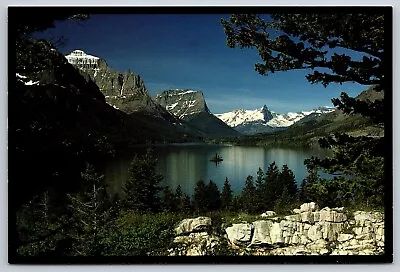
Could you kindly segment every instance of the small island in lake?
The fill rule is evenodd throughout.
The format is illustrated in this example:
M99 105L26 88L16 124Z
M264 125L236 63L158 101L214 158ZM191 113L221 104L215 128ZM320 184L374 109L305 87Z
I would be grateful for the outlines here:
M215 154L215 155L210 161L217 163L221 162L222 161L223 161L222 157L217 154Z

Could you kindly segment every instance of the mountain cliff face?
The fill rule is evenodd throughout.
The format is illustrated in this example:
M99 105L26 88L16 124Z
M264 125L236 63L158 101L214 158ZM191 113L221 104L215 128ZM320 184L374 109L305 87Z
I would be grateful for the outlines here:
M327 107L322 107L310 111L296 112L291 112L284 114L279 114L269 110L265 104L261 109L249 110L240 109L225 113L214 115L238 131L244 134L252 134L279 131L285 129L306 117L310 118L314 118L322 114L331 112L335 109Z
M171 90L165 91L161 94L156 95L155 100L158 103L171 113L181 119L184 119L191 115L196 114L203 112L210 113L205 101L204 97L202 93L198 91L188 90L181 90L177 89L175 90Z
M162 115L167 113L153 101L146 90L144 82L140 77L140 76L128 70L124 72L114 70L109 67L104 59L87 54L81 50L75 50L65 56L68 62L79 68L79 70L84 77L93 81L104 95L107 102L115 108L127 113L131 113L139 111L145 111Z
M202 131L206 137L216 137L237 136L241 134L236 131L217 118L209 111L202 92L185 89L186 90L178 89L173 90L169 90L155 96L155 101L175 116Z

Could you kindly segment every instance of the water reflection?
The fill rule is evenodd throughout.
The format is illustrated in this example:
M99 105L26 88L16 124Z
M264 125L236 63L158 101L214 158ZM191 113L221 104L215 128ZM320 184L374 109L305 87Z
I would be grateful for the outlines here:
M239 192L243 187L245 179L249 174L255 177L259 167L265 171L274 160L280 169L283 164L287 164L290 169L294 172L298 185L306 176L306 169L304 165L304 159L314 156L324 157L329 153L325 150L315 149L299 149L277 148L251 147L231 146L209 145L171 145L154 147L158 158L157 171L164 176L163 185L169 185L173 190L180 184L183 191L192 196L195 184L199 179L203 179L206 183L210 180L213 180L221 191L225 178L228 178L234 192ZM130 162L133 158L135 154L132 154L118 158L106 165L105 174L106 183L108 184L110 193L120 193L123 185L128 177L128 169ZM210 158L214 158L216 153L223 158L223 161L210 161Z

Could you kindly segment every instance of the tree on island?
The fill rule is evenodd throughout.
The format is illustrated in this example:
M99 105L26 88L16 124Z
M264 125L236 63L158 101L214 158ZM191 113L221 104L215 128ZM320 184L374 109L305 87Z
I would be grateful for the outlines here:
M220 19L227 38L227 45L232 48L252 48L256 49L261 59L260 63L255 63L255 70L262 75L267 75L275 72L302 69L307 69L311 72L305 78L312 84L320 83L325 87L332 83L356 82L362 85L373 86L374 92L382 92L391 91L391 84L385 77L385 64L388 60L384 50L385 44L384 24L387 19L383 14L351 13L315 14L306 13L302 14L269 14L268 16L252 14L233 14L228 20ZM369 204L376 205L382 205L384 192L384 155L386 148L384 137L353 137L348 135L336 133L335 135L320 139L320 146L334 150L333 156L322 160L315 158L308 164L313 167L321 167L329 173L344 174L340 179L340 184L346 193L342 195L343 199L337 199L338 203L343 202L347 198L370 200ZM342 92L340 98L331 99L335 106L346 114L359 114L368 118L375 126L384 127L384 98L373 102L357 100ZM337 49L345 52L356 51L363 57L356 58L344 53L338 53ZM338 182L338 178L331 182Z

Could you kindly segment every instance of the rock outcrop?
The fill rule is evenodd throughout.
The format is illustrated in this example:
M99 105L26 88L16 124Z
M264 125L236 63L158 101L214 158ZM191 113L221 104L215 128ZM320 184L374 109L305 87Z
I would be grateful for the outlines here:
M210 232L203 232L204 228L200 228L201 233L195 232L198 227L186 227L190 222L205 221L207 226L211 226L211 219L204 217L183 220L177 228L178 237L175 238L175 242L180 245L178 255L202 255L209 254L217 246L227 240L227 247L235 250L237 254L266 255L376 255L384 252L384 217L382 213L374 212L357 211L353 213L345 213L343 208L325 208L318 210L318 206L314 203L304 203L299 209L295 209L291 215L280 217L270 217L249 223L247 222L237 223L224 228L225 235L217 236ZM272 215L272 211L269 211L268 215Z
M226 232L228 236L228 238L233 244L240 245L246 245L250 243L252 235L253 235L254 226L251 224L246 223L243 223L239 224L233 224L233 226L226 228Z
M185 219L180 222L178 226L175 230L176 234L180 235L183 234L195 232L204 231L211 226L211 219L208 217L199 217L197 218Z
M211 229L211 218L207 217L199 217L195 218L191 218L182 220L175 229L175 232L178 236L174 238L174 242L177 246L174 248L169 250L171 255L188 256L202 256L207 254L214 246L218 244L219 238L209 233Z

